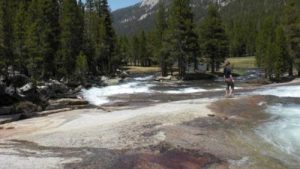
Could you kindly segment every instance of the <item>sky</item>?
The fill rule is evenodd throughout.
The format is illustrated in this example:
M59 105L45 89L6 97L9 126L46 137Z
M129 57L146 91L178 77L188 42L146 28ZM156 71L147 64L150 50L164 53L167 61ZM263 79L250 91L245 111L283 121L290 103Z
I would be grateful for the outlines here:
M114 10L130 6L135 4L141 1L142 0L108 0L108 2L112 11L114 11Z

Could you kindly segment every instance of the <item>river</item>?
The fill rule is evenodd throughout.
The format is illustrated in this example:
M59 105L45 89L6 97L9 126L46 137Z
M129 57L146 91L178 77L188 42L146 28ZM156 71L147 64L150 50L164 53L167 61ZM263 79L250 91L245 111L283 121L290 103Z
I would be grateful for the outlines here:
M269 155L285 163L289 166L295 168L300 167L300 105L297 101L295 104L295 100L300 99L300 86L296 85L287 85L289 86L267 87L260 88L249 92L237 92L236 97L243 96L254 96L258 95L263 96L273 96L277 99L267 99L264 103L260 103L266 105L264 112L269 115L269 118L263 123L253 128L254 133L266 143L271 145L276 149L275 153L270 153ZM204 81L182 82L176 82L162 83L154 81L154 76L150 75L151 76L135 77L130 79L123 83L118 85L99 88L93 88L83 91L83 97L91 103L99 106L116 102L124 102L133 100L128 98L134 98L141 99L142 97L143 102L149 103L167 101L171 101L167 98L172 98L174 100L188 99L191 97L201 98L205 96L212 98L219 98L223 93L225 86L221 81ZM249 87L242 82L238 82L239 89L243 89L245 87ZM207 95L202 95L208 92L217 92L217 94ZM129 97L121 97L125 95Z

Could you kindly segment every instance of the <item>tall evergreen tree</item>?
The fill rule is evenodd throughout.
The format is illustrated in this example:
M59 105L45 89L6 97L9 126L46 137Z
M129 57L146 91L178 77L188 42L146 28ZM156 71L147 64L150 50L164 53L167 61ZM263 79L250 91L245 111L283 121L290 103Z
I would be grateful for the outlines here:
M41 15L38 19L42 21L38 22L41 24L41 30L39 37L40 35L41 54L43 57L43 77L48 78L55 75L56 71L56 66L54 62L56 59L58 49L59 39L59 5L57 0L39 0L39 7L41 11ZM77 34L78 37L81 34Z
M133 37L132 40L131 45L132 43L131 48L131 53L132 61L131 61L135 67L136 66L139 65L140 55L140 41L137 35Z
M90 72L95 75L97 74L97 61L99 57L99 49L95 49L100 45L96 45L101 42L98 40L99 36L99 29L100 21L99 16L95 11L96 6L95 5L95 0L86 0L85 7L85 12L84 17L85 21L84 34L84 47L83 45L85 55L87 56L87 61L89 69L89 73Z
M58 45L59 39L58 40L59 32L59 5L57 0L32 0L29 7L25 26L26 25L24 49L28 58L28 63L27 67L29 68L31 74L35 79L40 78L48 78L56 74L56 67L55 63L58 49ZM16 30L20 29L19 23L17 22ZM23 15L16 15L19 16L21 20ZM19 40L18 44L20 44L20 34L19 36Z
M13 45L14 53L18 70L19 70L23 71L21 72L27 74L27 61L25 44L26 34L26 24L27 14L27 10L29 3L26 1L20 1L17 7L17 8L14 20L13 29L14 34Z
M13 14L14 16L13 9L13 5L14 1L8 0L1 0L0 3L0 58L6 68L11 65L12 66L16 65L15 64L15 61L13 53L13 27L12 20L13 22Z
M271 77L273 71L274 65L273 58L274 60L274 52L276 52L272 49L274 48L274 43L276 35L274 30L276 29L277 23L275 16L270 16L265 18L264 22L260 29L258 33L256 45L256 58L258 66L264 69L266 73L266 77L267 76Z
M148 45L145 33L146 32L142 31L139 38L140 44L139 51L141 66L146 66L146 67L151 65L151 61L149 55L150 55L148 49Z
M167 76L168 72L167 71L167 67L165 55L162 53L163 43L163 42L167 27L167 16L165 7L163 2L161 1L159 5L159 9L156 18L156 36L157 40L156 47L157 54L155 55L158 55L161 69L162 76Z
M200 33L201 31L201 38L203 53L206 57L210 60L211 70L214 73L216 69L225 59L228 55L229 48L228 45L228 41L227 37L222 21L221 17L219 13L217 5L211 4L208 9L208 14L204 19L201 24Z
M25 49L27 57L28 62L27 67L31 76L33 79L37 79L41 78L42 67L43 63L43 58L41 48L42 50L41 41L41 33L42 29L41 24L42 19L38 17L41 16L41 11L39 7L39 0L32 0L29 7L28 11L28 15L26 21L25 45L26 49Z
M276 46L272 49L275 51L275 58L273 59L274 65L274 72L276 79L280 79L282 75L286 72L287 72L288 64L288 60L287 58L289 57L287 47L287 43L283 28L282 26L278 26L276 30L276 36L274 44Z
M297 63L298 71L298 75L300 76L300 61L297 59L300 59L300 26L299 13L300 13L297 9L295 5L295 1L293 0L288 0L284 10L284 12L285 20L284 18L285 32L287 37L289 53L290 56L288 60L289 62L289 75L292 76L293 76L293 70L295 61L299 63Z
M114 57L116 51L115 47L116 49L115 43L116 45L116 37L115 32L112 25L112 21L109 8L108 5L107 0L99 0L100 4L99 2L100 8L99 6L99 11L103 25L102 24L103 31L101 57L102 63L102 67L103 67L105 72L108 73L113 73L115 70L117 66L117 64L112 62L112 58Z
M63 68L62 73L67 77L71 77L75 71L76 67L76 63L77 57L80 53L81 47L81 40L82 28L81 21L77 18L80 18L80 8L79 8L76 0L63 0L61 5L60 20L60 27L61 31L60 36L60 48L61 62L59 66Z
M129 42L127 38L128 37L119 37L117 43L117 49L116 56L118 56L114 59L117 59L113 62L118 62L120 66L121 65L127 65L129 60L130 60L129 55L130 57L129 48Z
M174 0L171 10L170 17L169 39L166 44L166 45L170 47L165 47L165 49L169 49L172 51L166 51L165 54L169 53L171 57L175 57L178 61L179 77L184 78L186 73L186 69L188 62L189 58L196 57L199 49L198 46L198 40L196 35L194 31L194 26L193 13L192 13L189 0Z

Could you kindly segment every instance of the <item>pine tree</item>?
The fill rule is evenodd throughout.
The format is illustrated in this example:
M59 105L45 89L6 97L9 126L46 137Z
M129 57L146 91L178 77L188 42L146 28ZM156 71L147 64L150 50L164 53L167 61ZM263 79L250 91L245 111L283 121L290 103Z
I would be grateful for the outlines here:
M60 48L61 62L59 66L63 68L61 71L65 76L69 78L74 74L76 67L76 63L77 57L80 53L82 42L81 36L82 32L82 26L80 20L77 18L80 18L80 10L81 10L78 6L76 0L63 0L61 6L62 4L60 15L60 27L61 31L60 36Z
M131 61L135 67L136 66L139 65L140 57L140 41L138 37L136 36L135 36L132 38L131 45L132 43L131 47L131 51L132 61Z
M102 48L101 52L102 66L103 67L105 72L108 73L112 73L116 70L117 64L112 62L112 58L114 57L116 51L115 47L116 49L115 43L116 45L116 37L115 32L112 25L112 21L108 5L107 0L99 0L99 12L103 25L102 29L103 33L102 40Z
M285 18L284 23L285 27L285 31L287 38L289 53L290 57L288 58L289 64L289 75L292 76L293 76L293 70L295 61L297 61L297 59L300 59L300 29L299 12L296 8L295 3L293 0L288 0L286 7L285 5L284 14ZM298 74L300 77L300 60L298 64L297 63L298 69Z
M100 56L99 51L101 50L96 48L97 47L101 45L97 45L100 43L99 36L99 28L100 22L99 15L95 12L95 8L96 8L94 0L86 0L85 6L84 20L85 18L84 35L84 41L83 48L84 52L87 57L87 59L89 70L94 76L98 73L97 70L97 65L98 59Z
M1 0L0 3L0 59L3 63L3 67L4 65L7 69L8 66L14 66L15 64L15 59L13 53L13 32L12 30L13 26L12 24L14 12L13 14L13 1L9 0Z
M85 76L88 70L88 65L86 56L81 52L77 58L76 61L76 73L79 78L84 79Z
M167 67L166 60L165 56L162 51L163 47L163 42L165 35L167 27L166 12L166 10L163 2L161 1L159 5L159 9L156 18L156 35L157 41L155 51L157 51L157 54L159 58L160 65L162 76L167 76L168 72L167 71Z
M186 69L188 62L189 58L193 57L197 57L198 49L199 51L198 44L198 40L196 35L194 31L194 26L193 13L192 13L189 0L174 0L172 5L170 17L170 22L169 35L166 45L169 47L165 47L165 54L169 55L177 59L178 61L179 77L184 78L186 73Z
M146 66L151 66L151 61L149 55L150 55L148 49L148 45L146 36L144 31L142 31L139 38L140 47L139 48L139 54L140 58L141 66L148 67Z
M286 72L287 72L288 64L288 60L287 58L289 57L287 49L287 44L286 39L283 28L282 26L278 26L276 30L276 33L275 46L273 50L275 51L275 58L273 59L274 65L274 71L276 79L280 79L282 75Z
M273 72L274 64L273 66L273 61L275 53L273 49L274 47L274 43L276 35L274 30L276 29L277 23L276 18L273 16L269 16L267 17L266 17L258 33L258 35L256 45L256 58L258 66L264 69L266 73L266 76L271 77Z
M129 43L127 37L118 37L116 52L116 56L119 56L114 58L115 60L113 61L120 64L118 65L127 65L129 60L130 60L129 47Z
M26 50L25 46L26 32L26 24L28 3L25 1L19 1L14 20L13 29L14 34L13 43L14 54L16 59L16 62L18 70L21 70L21 72L27 74L27 65Z
M38 16L39 23L41 27L40 29L41 31L39 37L40 37L41 53L42 57L43 55L43 75L41 75L45 78L48 78L55 75L56 73L56 66L54 61L56 60L57 53L58 49L59 37L59 5L57 0L39 0L39 7L41 12L40 16ZM76 36L80 36L78 33Z
M28 11L28 15L26 21L26 22L25 43L27 59L28 60L27 67L31 76L31 78L36 80L37 79L41 78L42 67L43 63L43 58L41 50L42 48L40 41L41 43L41 37L40 37L42 29L41 28L41 19L38 17L41 16L41 11L39 7L39 0L32 0L29 7Z
M222 20L218 11L218 7L214 4L210 5L208 10L208 14L204 19L201 24L201 34L201 38L203 53L210 61L211 69L212 73L216 72L215 71L228 55L229 48L227 36L223 25Z

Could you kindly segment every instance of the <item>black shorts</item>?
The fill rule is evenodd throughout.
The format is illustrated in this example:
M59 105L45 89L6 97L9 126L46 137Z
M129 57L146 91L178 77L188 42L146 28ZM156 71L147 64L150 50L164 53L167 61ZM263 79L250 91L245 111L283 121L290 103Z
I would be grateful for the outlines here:
M231 88L233 91L234 89L234 85L233 81L226 81L227 87L226 89L229 90Z

